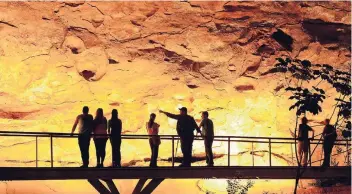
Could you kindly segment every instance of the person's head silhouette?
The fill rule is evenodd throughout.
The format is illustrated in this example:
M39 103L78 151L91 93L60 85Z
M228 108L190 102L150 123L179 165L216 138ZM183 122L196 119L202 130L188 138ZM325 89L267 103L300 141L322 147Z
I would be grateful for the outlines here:
M183 108L179 108L180 112L180 115L187 115L187 108L185 107L181 107Z
M112 110L111 118L112 120L115 119L117 120L118 118L118 111L115 109Z
M150 115L150 120L153 120L154 121L156 117L156 114L152 113Z
M88 106L84 106L82 110L83 114L88 114L89 110Z
M330 123L330 119L325 119L324 122L325 125L329 125Z
M208 118L209 114L207 111L203 111L205 112L202 112L202 119L204 119Z
M307 124L308 123L308 119L305 117L303 117L301 121L303 125L304 124Z
M104 117L103 114L103 109L102 108L98 108L96 112L96 117L94 118L99 120L103 118Z

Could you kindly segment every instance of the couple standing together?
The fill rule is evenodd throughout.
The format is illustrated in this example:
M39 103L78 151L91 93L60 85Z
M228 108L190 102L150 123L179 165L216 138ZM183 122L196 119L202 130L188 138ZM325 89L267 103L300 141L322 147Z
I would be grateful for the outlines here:
M121 167L121 155L120 151L121 141L122 121L118 118L118 113L116 109L113 109L111 118L108 122L105 116L104 118L103 109L97 109L95 118L89 113L89 109L87 106L83 106L82 114L78 115L73 126L71 134L73 134L78 125L79 132L78 141L80 150L83 164L81 167L88 167L89 161L89 149L91 137L91 134L95 134L93 139L96 147L97 167L103 167L103 165L106 153L105 149L107 141L110 134L110 140L112 148L113 167Z

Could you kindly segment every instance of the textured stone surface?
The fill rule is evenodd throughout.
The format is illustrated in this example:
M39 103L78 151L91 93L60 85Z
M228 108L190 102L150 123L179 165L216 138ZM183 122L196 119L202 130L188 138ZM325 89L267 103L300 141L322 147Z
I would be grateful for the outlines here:
M350 69L350 40L351 27L350 2L49 2L0 2L0 128L5 130L69 132L76 116L84 105L90 106L92 114L100 106L109 118L111 109L117 108L123 121L125 134L145 134L144 124L150 113L161 109L174 112L181 106L186 106L199 122L201 111L208 110L215 124L217 135L234 135L290 137L294 127L294 113L287 110L290 104L283 89L286 85L283 77L274 75L261 76L275 63L275 57L286 55L310 60L314 63L327 63L342 69ZM1 165L34 166L35 142L29 138L1 138ZM203 193L206 189L216 192L225 192L224 182L212 182L193 181L166 181L156 193L164 193L172 184L176 194L188 191ZM80 164L79 151L75 140L57 139L55 143L55 166L76 166ZM125 140L122 145L124 165L148 165L143 159L150 157L147 142ZM251 165L250 145L233 143L231 150L233 165ZM274 165L285 165L291 162L290 147L278 146L272 149L277 154L273 159ZM158 114L157 120L161 125L161 134L175 134L175 121ZM44 182L32 193L70 193L69 189L60 189L59 183L48 186ZM40 139L40 166L48 166L49 152L47 139ZM266 144L253 145L258 154L254 156L259 165L267 164ZM314 125L331 114L332 101L327 101L322 105L326 108L322 114L311 118ZM171 144L163 141L159 158L166 159L170 156ZM217 142L214 146L214 153L227 153L227 145ZM7 183L2 189L12 193L28 193L12 189L18 183ZM204 154L202 142L196 142L194 148L194 154ZM286 181L280 189L289 192L294 183ZM119 186L126 193L132 189L132 183ZM226 164L227 158L221 157L215 160L216 165ZM92 145L90 163L95 164L94 149ZM258 186L251 191L257 194L262 187ZM187 184L184 191L176 184ZM109 145L106 166L111 156ZM337 95L327 87L328 95ZM171 165L165 159L160 165ZM269 188L268 183L256 183ZM21 153L8 156L19 149ZM204 160L194 165L204 165ZM78 182L85 188L84 183Z

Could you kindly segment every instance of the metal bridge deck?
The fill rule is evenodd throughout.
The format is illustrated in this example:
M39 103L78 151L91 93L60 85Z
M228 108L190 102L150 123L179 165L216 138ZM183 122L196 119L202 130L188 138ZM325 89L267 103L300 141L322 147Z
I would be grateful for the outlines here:
M174 167L161 167L157 168L141 167L108 168L73 168L59 167L49 168L43 167L37 168L33 167L0 167L0 180L58 180L81 179L153 179L157 178L168 179L187 179L210 178L222 178L227 179L231 178L242 179L295 179L297 171L297 167L277 166L268 167L262 166L258 167L246 166L236 166L234 167L190 167L186 168ZM351 178L351 167L331 167L323 170L319 167L307 167L302 175L301 179L339 178Z

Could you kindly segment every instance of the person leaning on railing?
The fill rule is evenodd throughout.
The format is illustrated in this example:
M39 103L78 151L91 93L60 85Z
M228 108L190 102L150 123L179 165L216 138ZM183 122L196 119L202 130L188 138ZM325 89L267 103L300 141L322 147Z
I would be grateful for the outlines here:
M90 140L93 127L93 116L90 114L88 114L89 110L88 106L84 106L82 112L84 113L77 116L73 126L72 129L71 134L72 136L74 132L77 126L78 126L79 135L78 136L78 142L81 153L81 156L83 164L81 167L88 167L89 161L89 152Z
M314 130L309 126L307 125L308 121L306 117L303 117L301 121L303 122L299 125L298 144L298 149L299 161L299 165L307 166L308 154L310 144L309 131L313 131L312 138L314 137ZM303 157L303 162L302 159L302 155Z
M324 140L323 144L324 154L324 160L322 166L323 167L330 167L330 163L331 153L335 142L337 137L336 129L334 126L330 125L330 119L325 119L325 125L323 133Z
M214 138L214 126L212 120L207 117L209 117L209 113L207 111L203 111L205 112L202 112L202 120L199 126L199 128L202 128L201 134L204 139L204 143L206 155L206 162L208 167L210 167L214 165L213 158L212 146Z

